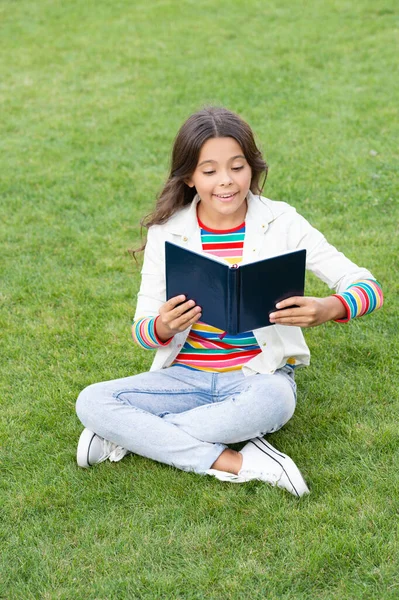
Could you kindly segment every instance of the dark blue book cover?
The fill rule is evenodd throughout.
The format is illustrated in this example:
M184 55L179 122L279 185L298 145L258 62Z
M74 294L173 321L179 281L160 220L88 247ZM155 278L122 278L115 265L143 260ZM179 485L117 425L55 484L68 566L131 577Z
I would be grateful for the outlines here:
M220 262L211 256L203 255L169 242L165 242L166 288L167 299L183 294L189 299L193 299L202 309L201 321L227 332L232 335L271 325L268 314L275 311L275 303L292 296L304 296L306 250L300 250L270 258L235 266Z

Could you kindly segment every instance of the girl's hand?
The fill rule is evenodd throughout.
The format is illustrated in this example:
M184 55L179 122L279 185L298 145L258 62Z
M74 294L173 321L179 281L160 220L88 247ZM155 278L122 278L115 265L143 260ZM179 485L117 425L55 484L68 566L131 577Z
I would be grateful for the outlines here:
M339 299L332 296L324 298L306 297L299 297L292 297L280 302L276 305L277 311L269 315L270 322L274 324L303 327L313 327L328 321L338 319L345 318L347 311ZM295 305L295 308L287 308L292 306Z
M199 320L201 313L201 307L195 305L195 300L187 300L183 294L172 298L162 305L159 311L159 317L156 322L156 333L161 340L165 342L176 334L184 330Z

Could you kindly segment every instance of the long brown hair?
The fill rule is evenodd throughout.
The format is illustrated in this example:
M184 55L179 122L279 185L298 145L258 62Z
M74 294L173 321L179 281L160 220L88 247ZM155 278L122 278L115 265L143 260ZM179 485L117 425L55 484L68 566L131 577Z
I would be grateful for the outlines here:
M181 127L175 139L172 152L170 174L158 198L154 211L144 218L141 223L146 228L156 224L162 224L181 208L191 203L196 193L195 187L190 187L185 183L191 176L196 168L202 146L209 138L230 137L235 139L241 147L252 172L250 190L256 194L261 194L267 175L268 167L262 155L255 142L253 133L249 125L236 114L224 108L210 106L203 109L190 116ZM262 183L260 181L262 175L264 175ZM140 250L144 249L144 245Z

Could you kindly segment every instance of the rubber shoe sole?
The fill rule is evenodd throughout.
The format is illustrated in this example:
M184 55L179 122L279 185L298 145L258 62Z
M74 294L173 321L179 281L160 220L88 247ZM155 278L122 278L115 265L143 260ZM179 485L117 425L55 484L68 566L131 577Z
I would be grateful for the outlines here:
M83 431L79 439L77 450L77 462L78 466L84 468L88 468L94 464L90 462L90 452L94 441L97 436L94 432L86 428Z

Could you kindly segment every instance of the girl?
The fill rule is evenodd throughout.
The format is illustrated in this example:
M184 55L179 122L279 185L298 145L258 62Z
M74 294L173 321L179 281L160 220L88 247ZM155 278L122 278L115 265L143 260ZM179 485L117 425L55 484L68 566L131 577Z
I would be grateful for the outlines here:
M85 428L78 443L77 460L79 466L87 467L105 460L117 461L130 452L186 470L214 476L222 481L241 482L258 479L287 490L297 497L309 492L301 473L291 458L274 448L263 436L278 430L293 416L296 402L295 367L309 365L309 352L300 328L316 326L329 321L345 322L379 308L383 301L381 289L370 271L356 265L339 252L291 206L262 197L261 177L266 179L267 166L256 144L250 127L236 114L221 108L207 108L191 116L180 128L173 147L171 171L154 211L147 219L148 234L142 271L142 279L132 331L135 342L144 348L157 350L150 372L88 386L77 400L77 413ZM190 298L178 296L166 301L164 251L166 239L198 252L212 254L231 263L249 262L305 248L307 252L307 267L338 293L323 298L293 297L279 303L269 318L274 325L232 336L201 321L201 308ZM239 453L227 445L247 441Z

